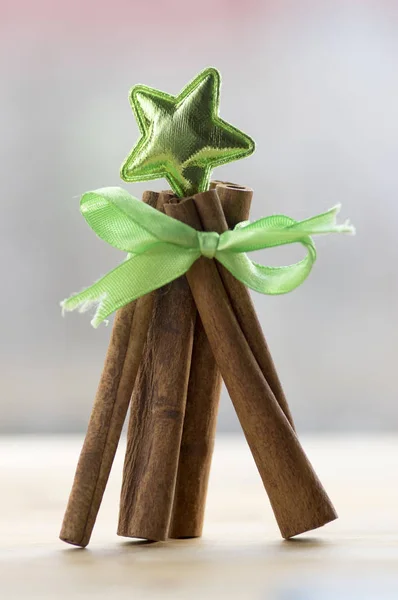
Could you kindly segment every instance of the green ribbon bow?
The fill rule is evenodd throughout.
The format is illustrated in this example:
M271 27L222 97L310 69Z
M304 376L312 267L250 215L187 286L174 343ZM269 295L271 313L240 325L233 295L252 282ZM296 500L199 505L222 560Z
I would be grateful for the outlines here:
M324 213L303 221L296 221L284 215L267 216L252 223L244 222L237 225L233 231L226 231L220 235L215 232L201 232L160 212L135 198L120 187L108 187L84 194L81 199L81 212L89 225L99 237L118 249L128 253L126 260L87 289L61 302L64 311L72 311L78 308L82 313L95 304L97 309L91 324L96 327L117 309L185 274L199 257L215 258L246 286L263 294L283 294L291 291L300 285L309 274L316 258L316 251L311 235L330 233L354 233L354 228L347 222L341 225L336 224L337 206ZM273 267L260 265L249 258L246 252L294 243L300 242L307 250L306 258L289 266Z

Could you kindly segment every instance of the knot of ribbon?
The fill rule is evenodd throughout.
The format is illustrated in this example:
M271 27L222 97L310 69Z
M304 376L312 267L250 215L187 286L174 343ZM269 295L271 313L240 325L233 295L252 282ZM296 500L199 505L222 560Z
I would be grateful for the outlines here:
M128 253L126 260L88 288L64 300L61 304L64 311L79 309L81 313L93 306L97 307L92 323L95 328L117 309L185 274L200 256L216 259L238 279L248 287L263 294L284 294L298 287L308 277L316 258L316 251L311 235L333 233L354 233L354 228L347 222L338 226L336 219L340 206L308 219L297 221L283 215L272 215L253 222L240 223L232 230L219 234L215 232L200 232L185 224L162 213L133 197L122 188L110 187L83 194L80 205L81 211L88 224L100 238L116 248ZM245 253L298 242L308 251L306 257L293 265L275 267L261 265L251 260Z
M202 232L198 231L197 233L200 251L202 255L210 259L214 258L217 252L220 239L220 235L215 232Z

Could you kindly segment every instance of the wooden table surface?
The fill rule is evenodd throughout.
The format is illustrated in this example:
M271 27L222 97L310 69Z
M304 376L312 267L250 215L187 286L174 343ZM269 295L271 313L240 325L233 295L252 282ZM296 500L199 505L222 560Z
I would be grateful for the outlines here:
M124 443L118 454L90 546L84 550L68 546L57 539L81 443L81 437L0 437L0 598L6 600L24 598L32 600L92 599L181 598L188 600L228 598L272 600L398 600L398 436L370 437L302 437L303 445L337 508L340 517L336 522L287 542L281 540L265 493L245 441L240 436L218 436L209 491L204 537L200 539L153 544L116 537L116 529Z

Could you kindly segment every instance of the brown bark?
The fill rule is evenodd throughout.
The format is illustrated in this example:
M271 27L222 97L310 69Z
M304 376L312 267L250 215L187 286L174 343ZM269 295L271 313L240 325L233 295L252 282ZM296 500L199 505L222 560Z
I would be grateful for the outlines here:
M196 322L191 368L180 454L178 472L169 537L175 538L198 537L202 535L206 498L215 436L221 384L221 377L199 315ZM222 196L225 201L225 214L229 227L233 228L238 222L249 219L252 190L228 184ZM206 219L206 206L201 220L205 230L218 230L218 223Z
M177 473L186 402L196 315L197 311L185 277L180 278L154 292L154 308L142 361L132 398L120 507L118 534L122 536L142 538L159 541L167 538L171 516Z
M196 537L202 535L207 490L214 444L217 417L221 387L221 377L201 321L198 315L196 325L191 369L183 434L180 453L179 467L169 537L173 538ZM232 229L238 222L249 219L252 191L233 184L222 184L226 190L234 189L222 195L225 200L225 214L228 225ZM212 188L218 187L222 182L212 182ZM212 224L208 228L201 220L205 230L210 230Z
M294 428L293 419L270 352L260 324L248 289L218 262L216 264L236 317L244 335L257 362L274 395L290 423ZM248 216L241 218L240 214L245 212L245 207L251 202L252 190L232 184L219 184L215 191L195 195L195 204L204 230L222 233L229 228L233 229L238 222L246 220Z
M336 518L335 510L306 456L293 429L274 396L243 333L225 289L215 262L203 257L197 260L186 275L207 336L263 481L283 537L288 538L323 525ZM201 223L195 204L195 197L186 199L177 204L166 204L166 213L200 230ZM212 192L206 192L217 203L219 198Z
M84 443L80 456L59 539L71 544L85 547L89 542L109 476L125 419L142 354L152 310L152 295L148 295L118 310L116 314L106 358L90 419ZM143 200L152 206L156 205L158 194L154 192L144 192Z

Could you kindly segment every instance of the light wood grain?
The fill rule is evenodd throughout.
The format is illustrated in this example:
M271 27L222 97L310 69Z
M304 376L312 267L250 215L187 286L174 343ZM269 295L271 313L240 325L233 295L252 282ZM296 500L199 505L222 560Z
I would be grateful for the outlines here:
M203 538L151 544L124 541L116 535L118 507L125 442L121 440L90 546L84 550L65 545L56 537L83 437L34 438L0 438L0 597L9 600L84 600L93 598L97 600L146 598L271 600L301 599L316 600L396 600L398 581L398 437L350 437L302 437L302 443L315 467L336 501L340 519L315 532L301 536L295 541L282 541L257 471L245 440L239 436L217 436L209 489Z

